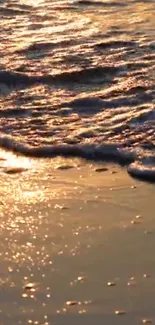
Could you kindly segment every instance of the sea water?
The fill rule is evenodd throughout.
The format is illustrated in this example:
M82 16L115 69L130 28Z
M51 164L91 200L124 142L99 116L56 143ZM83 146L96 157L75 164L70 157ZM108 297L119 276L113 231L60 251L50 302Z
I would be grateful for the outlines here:
M151 180L155 180L155 111L154 107L155 93L154 89L155 81L154 75L155 67L155 29L154 14L155 6L154 1L115 1L108 0L102 1L92 0L67 1L55 0L4 0L0 0L0 29L1 33L0 54L0 146L7 149L33 157L74 156L103 161L110 160L126 165L128 170L132 175L139 176Z

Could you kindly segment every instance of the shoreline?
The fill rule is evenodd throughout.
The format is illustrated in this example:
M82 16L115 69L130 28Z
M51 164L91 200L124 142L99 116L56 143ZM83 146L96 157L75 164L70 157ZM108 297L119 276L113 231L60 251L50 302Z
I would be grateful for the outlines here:
M101 155L99 153L97 149L92 155L91 149L85 152L86 151L81 148L78 156L78 149L74 154L74 146L70 146L70 150L68 147L59 145L53 149L47 147L43 148L37 149L33 152L33 148L27 148L27 151L23 146L19 145L12 140L7 138L0 139L1 145L1 154L0 161L6 160L8 162L10 158L17 161L17 163L22 161L26 162L31 161L39 161L46 165L46 162L50 161L52 162L63 161L63 164L66 166L68 161L75 161L84 162L81 164L86 164L90 165L97 166L96 171L100 172L106 171L104 166L116 166L118 170L126 169L126 173L136 180L143 181L141 182L155 183L155 166L151 165L151 161L142 162L140 159L136 160L133 153L129 153L125 151L119 151L115 145L106 145ZM14 173L19 173L23 171L21 166L19 170L14 170ZM75 167L74 162L72 167ZM109 170L109 167L105 168ZM105 156L103 160L103 155ZM91 160L91 155L93 157Z

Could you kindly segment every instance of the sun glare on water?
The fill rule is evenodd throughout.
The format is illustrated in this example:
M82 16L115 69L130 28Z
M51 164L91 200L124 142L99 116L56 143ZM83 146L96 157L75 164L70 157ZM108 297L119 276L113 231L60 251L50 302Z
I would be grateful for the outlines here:
M1 161L1 165L9 174L17 172L17 170L22 171L30 169L32 166L32 160L26 157L21 157L17 156L10 152L2 151L1 152L1 158L0 156Z
M25 5L29 5L36 6L40 5L44 3L44 0L25 0L27 1L21 0L20 3L20 4Z

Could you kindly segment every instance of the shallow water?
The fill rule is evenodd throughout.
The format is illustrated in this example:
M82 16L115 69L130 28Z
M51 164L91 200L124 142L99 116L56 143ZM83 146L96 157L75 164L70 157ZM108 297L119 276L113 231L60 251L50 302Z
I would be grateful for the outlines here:
M4 325L31 324L41 325L96 324L121 325L140 324L145 319L150 318L153 324L155 320L154 303L154 286L155 282L154 263L154 254L155 236L153 204L154 200L154 185L134 181L115 167L104 165L105 171L100 169L102 165L89 164L79 160L63 160L59 158L51 160L29 160L8 156L1 168L0 191L1 196L0 205L1 222L0 227L0 320ZM116 310L123 310L125 315L115 315ZM26 170L22 173L16 171L21 166ZM67 301L71 301L73 305L66 305ZM116 284L108 287L108 282Z
M127 165L130 174L151 180L155 180L155 160L154 147L155 143L154 76L154 52L155 44L154 39L155 31L154 14L155 6L154 1L93 1L89 0L69 1L33 1L29 0L23 1L0 1L1 57L0 78L0 146L26 155L46 157L58 155L83 157L89 159L95 159L115 161Z

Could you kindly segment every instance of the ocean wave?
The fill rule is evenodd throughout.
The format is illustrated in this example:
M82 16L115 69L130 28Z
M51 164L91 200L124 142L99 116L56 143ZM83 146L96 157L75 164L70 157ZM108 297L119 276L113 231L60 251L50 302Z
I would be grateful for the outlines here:
M123 166L127 166L127 170L129 174L133 177L150 182L155 182L155 154L151 153L149 159L147 154L147 159L142 156L139 152L130 148L124 148L118 144L114 144L106 143L101 145L91 144L63 144L48 146L41 146L36 148L32 147L22 144L18 141L15 141L12 137L0 136L0 147L6 150L12 151L13 153L35 158L52 158L57 156L70 157L77 157L89 160L109 162L117 163Z
M125 165L135 160L135 154L127 150L122 148L115 144L105 144L107 143L101 145L91 144L58 144L46 146L38 146L37 148L22 144L18 141L16 141L12 138L8 136L0 136L0 147L18 154L24 154L25 156L36 157L41 157L46 158L58 156L71 157L79 157L92 160L99 160L119 162L120 164Z
M151 165L143 164L139 162L135 162L135 163L130 164L127 169L128 172L131 176L136 178L139 179L154 183L155 181L155 166Z
M100 1L94 0L96 1L88 0L80 0L73 3L81 6L92 6L97 7L95 6L104 7L111 7L115 6L118 7L122 7L126 6L126 4L121 2L122 1L108 1L110 2L104 1Z
M105 83L107 79L107 77L116 75L118 68L114 66L111 65L107 66L109 65L105 66L100 66L88 68L83 69L79 70L64 72L57 74L40 75L36 76L29 75L25 73L15 71L1 70L0 71L0 84L4 84L8 86L9 87L17 87L29 86L40 83L45 84L51 84L51 82L54 86L58 84L60 85L60 86L65 83L67 84L72 83L80 83L84 84L87 83L91 83L96 79L101 78Z
M155 152L155 110L154 103L155 99L154 54L155 45L153 37L154 11L154 5L152 1L143 1L141 7L139 1L131 0L126 3L118 0L107 1L77 0L67 1L63 0L41 1L37 2L29 1L29 5L25 5L19 0L9 1L0 1L1 17L0 25L2 34L1 48L0 85L0 147L24 155L34 157L75 156L88 159L116 162L127 166L127 170L131 175L145 179L154 180Z

